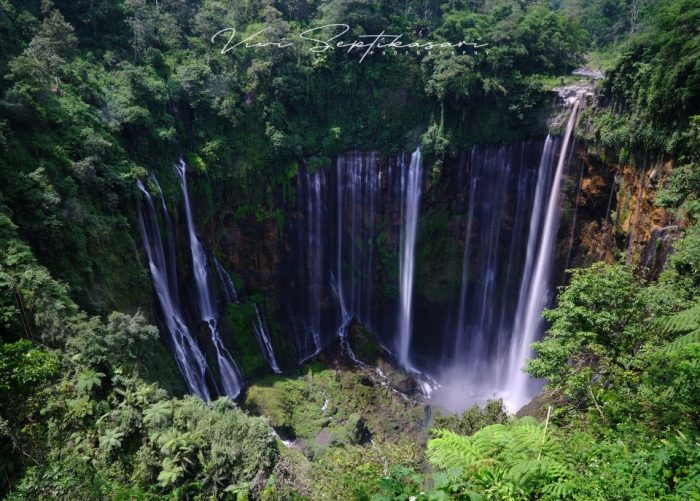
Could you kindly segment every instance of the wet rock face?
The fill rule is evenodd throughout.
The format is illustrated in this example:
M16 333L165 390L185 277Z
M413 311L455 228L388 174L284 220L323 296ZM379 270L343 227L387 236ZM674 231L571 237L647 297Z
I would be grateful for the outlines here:
M348 330L348 342L356 357L363 363L373 366L377 366L380 360L383 351L375 336L358 322L353 322Z
M357 445L361 445L367 443L371 440L372 436L364 417L356 413L349 415L346 425L350 438L350 442Z
M588 97L593 95L592 84L589 82L579 82L581 83L558 87L553 89L566 104L570 106L577 99L584 97Z
M342 278L345 307L351 317L373 331L369 336L356 329L349 333L357 354L363 362L372 364L378 342L392 350L395 343L400 236L403 223L401 175L407 166L394 159L382 159L370 154L348 155L333 166L312 172L301 166L296 179L295 194L277 209L284 213L283 224L270 218L261 220L257 214L241 217L234 200L226 200L214 222L223 264L243 281L242 295L263 294L265 310L280 328L272 330L273 344L285 344L281 364L288 367L316 351L319 343L307 333L317 331L321 347L331 343L340 323L338 277ZM499 311L513 306L527 235L526 221L537 179L537 169L542 151L542 139L508 145L480 147L444 164L439 177L424 183L415 253L416 257L413 292L413 335L411 347L414 363L428 371L448 358L456 346L453 339L460 315L459 304L464 279L470 291L481 291L485 283L493 283L489 293L499 300ZM481 301L474 292L463 323L483 325L472 311L494 301ZM417 385L409 376L392 381L398 392L413 395ZM500 260L508 260L508 267L497 265ZM470 272L462 273L465 263ZM471 250L465 259L467 245Z
M564 195L562 199L562 221L557 240L557 253L558 269L562 270L589 265L593 262L603 260L611 263L615 257L616 246L610 216L616 207L616 187L615 178L616 166L611 166L588 153L587 144L579 143L575 150L567 176ZM564 284L565 278L562 274L557 281Z
M668 252L669 237L677 233L674 216L665 209L656 205L656 197L658 193L665 185L672 168L672 162L667 162L662 165L642 169L626 166L622 168L621 189L618 193L618 208L617 231L626 236L625 246L630 262L644 266L652 265L658 271L663 263L663 258ZM660 248L656 249L657 244Z
M569 174L569 189L562 203L571 216L564 221L560 230L558 259L566 261L569 268L587 266L596 261L613 262L619 252L624 252L628 263L642 266L649 278L657 276L670 252L672 243L678 234L679 227L672 214L655 203L659 191L664 187L673 166L669 161L654 166L640 167L606 162L596 155L589 152L586 144L579 144Z
M282 250L279 228L275 220L267 219L259 222L254 216L248 216L242 220L223 225L220 232L222 236L218 246L223 253L229 268L234 270L249 289L259 291L274 291L278 286L281 272L280 267Z
M415 380L409 374L399 373L394 375L394 376L390 382L391 386L401 393L408 395L414 394L417 390L417 386Z

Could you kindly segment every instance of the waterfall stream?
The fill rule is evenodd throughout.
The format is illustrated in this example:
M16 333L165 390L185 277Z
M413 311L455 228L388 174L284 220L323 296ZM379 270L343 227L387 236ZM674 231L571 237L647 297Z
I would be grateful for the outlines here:
M340 329L341 337L345 334L343 326L355 318L368 326L372 326L371 303L375 293L373 242L375 238L376 209L379 198L379 180L377 160L373 154L366 155L357 153L338 158L336 174L336 260L333 281L341 314Z
M574 104L569 117L561 144L558 161L544 216L542 233L536 253L535 265L527 280L522 281L529 285L525 301L518 301L525 306L517 309L515 325L515 335L511 344L509 370L506 387L513 408L517 408L526 403L534 395L527 390L530 377L521 371L524 363L531 353L530 345L541 334L543 326L542 312L547 303L550 284L550 272L554 242L559 223L560 191L565 168L570 157L567 153L571 139L579 105L578 99Z
M410 368L410 347L412 331L412 308L416 237L417 231L420 198L422 189L422 160L419 148L412 155L408 169L402 168L402 175L401 179L403 200L402 207L402 216L403 224L401 234L401 243L399 264L400 272L399 286L400 290L400 302L398 326L399 344L398 358L403 367Z
M139 179L136 186L143 193L146 203L141 207L140 228L149 264L149 268L155 293L160 306L168 340L175 357L176 362L184 378L189 391L197 395L205 401L211 398L206 382L208 370L206 359L184 320L179 307L179 299L176 294L177 288L169 271L174 265L174 255L165 255L156 212L152 196ZM163 217L166 222L168 234L172 239L172 228L164 201L162 207Z
M217 271L220 281L223 287L225 298L227 303L240 303L239 298L232 279L217 259L213 257L213 261Z
M374 271L374 241L376 237L376 209L379 199L379 178L378 163L374 154L364 155L359 153L338 157L335 174L335 233L335 267L330 276L330 285L337 304L339 315L336 332L344 352L353 360L360 363L353 352L347 337L349 324L355 319L370 328L373 324L372 303L375 294Z
M267 325L264 319L264 313L261 306L257 302L254 306L256 313L256 321L254 324L254 331L256 339L265 359L272 370L276 374L280 374L281 372L274 353L273 347L271 342Z
M441 214L432 190L425 209L421 205L424 177L421 152L380 160L375 153L353 153L337 156L334 168L300 169L296 207L286 229L288 288L284 290L291 345L297 349L297 361L304 362L337 338L350 358L361 364L351 349L350 328L355 322L377 336L376 340L394 354L399 364L418 378L436 404L456 410L494 396L502 397L513 411L526 402L539 387L521 369L544 326L540 313L549 302L554 243L558 229L560 192L568 161L578 103L574 103L562 138L553 137L508 145L475 147L445 174L446 190L437 202L451 204L446 227L419 232L419 219ZM161 238L152 198L140 181L139 187L146 197L141 223L154 284L172 347L190 390L208 400L214 379L202 352L184 319L196 317L208 326L212 351L217 361L221 392L235 398L241 390L240 374L230 350L223 343L217 324L219 314L206 253L196 233L183 161L175 167L182 190L195 297L189 317L180 311L172 227L165 205L161 200L166 239ZM281 373L261 305L255 304L253 336L273 373ZM234 283L222 265L213 258L225 303L239 303ZM446 233L455 258L430 262L433 242L424 238L440 238ZM455 285L437 297L427 295L425 288L435 272ZM429 274L422 267L430 263Z
M161 199L161 215L165 228L163 233L160 229L153 198L140 179L136 186L143 193L146 203L141 206L140 226L155 292L162 312L162 319L168 340L189 391L208 401L216 393L235 398L240 394L242 384L240 374L233 357L223 340L218 327L219 313L205 250L196 233L187 183L185 163L181 159L175 169L182 190L185 220L189 245L188 253L192 267L194 304L182 304L177 282L176 253L173 227L159 183L154 175L150 174L150 180L157 189ZM263 355L274 373L281 373L273 348L262 308L255 303L256 317L251 327ZM197 318L206 325L209 332L209 347L213 352L218 369L218 382L214 377L204 353L185 318ZM230 276L218 260L212 256L213 263L221 283L223 296L226 304L239 303L240 299Z
M186 221L189 238L193 272L197 290L198 306L201 320L206 323L210 331L212 344L215 349L224 394L234 398L240 393L241 385L239 373L232 356L222 342L218 329L217 322L218 316L216 304L211 294L207 258L203 247L196 234L186 180L186 165L181 158L176 168L182 189Z
M438 379L443 385L432 397L435 403L452 410L460 410L469 405L494 397L503 398L510 410L515 411L530 400L540 388L539 384L522 371L525 361L531 356L530 345L543 333L544 323L541 313L550 300L551 274L555 238L558 230L561 186L565 171L570 159L569 148L578 107L577 102L572 108L562 139L547 136L542 147L536 171L530 166L528 159L513 146L493 150L474 148L470 159L467 221L460 290L454 335L454 351Z
M310 315L307 327L313 336L314 353L318 353L322 349L321 338L321 303L323 278L323 227L322 222L323 216L322 189L325 185L325 178L322 170L318 170L312 174L306 173L306 180L308 193L307 216L308 230L305 250L308 255L308 277L311 290L308 296L308 303Z

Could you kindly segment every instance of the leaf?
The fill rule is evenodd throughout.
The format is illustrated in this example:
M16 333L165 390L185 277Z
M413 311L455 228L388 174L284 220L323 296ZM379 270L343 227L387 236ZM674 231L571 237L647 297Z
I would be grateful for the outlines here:
M92 370L88 370L80 373L77 378L76 387L78 390L89 393L95 388L100 387L102 379L107 376L103 373Z
M99 437L99 441L100 447L104 449L109 453L121 447L122 443L121 439L122 439L125 433L117 429L112 429L106 431L103 435Z
M184 471L181 467L175 464L170 458L166 458L163 462L162 467L162 471L158 475L157 480L161 486L168 487L176 484L182 475Z

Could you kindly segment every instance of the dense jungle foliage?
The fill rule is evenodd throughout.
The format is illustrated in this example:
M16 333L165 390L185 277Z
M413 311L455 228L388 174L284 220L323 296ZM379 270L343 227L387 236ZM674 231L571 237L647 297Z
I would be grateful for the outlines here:
M12 499L497 499L699 499L700 493L700 226L700 0L327 0L52 0L0 0L0 311L0 495ZM323 166L338 152L355 149L394 153L419 144L436 170L441 160L476 143L508 141L544 133L552 80L558 82L592 53L605 60L607 78L598 86L598 106L580 117L578 134L609 158L637 163L671 157L677 164L657 202L675 213L682 231L662 274L653 281L624 261L576 270L546 317L552 325L526 370L549 381L538 418L509 416L498 400L456 416L434 416L429 440L412 424L424 418L381 393L374 394L362 376L312 365L288 376L261 381L239 405L223 398L209 404L184 395L184 385L154 326L150 281L139 248L134 180L150 171L167 171L180 153L214 186L198 216L206 219L225 191L236 195L240 212L271 217L298 165ZM457 52L387 50L360 60L361 51L310 52L307 45L221 51L227 38L211 36L231 26L247 37L269 25L268 42L334 22L351 25L347 40L378 32L405 33L413 40L488 43L484 50ZM323 441L301 449L285 447L273 429L293 428L311 442L327 423L314 414L328 394L343 405L336 411L342 420ZM169 201L178 200L173 176L161 176ZM387 413L365 420L371 404Z

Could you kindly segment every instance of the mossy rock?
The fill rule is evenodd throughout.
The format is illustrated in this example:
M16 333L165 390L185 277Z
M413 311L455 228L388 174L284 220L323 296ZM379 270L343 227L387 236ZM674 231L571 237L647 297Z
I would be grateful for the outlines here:
M371 441L371 434L367 427L365 419L359 414L353 412L349 417L346 423L345 427L350 438L350 442L355 445L361 445Z
M349 343L356 357L363 362L370 365L376 366L382 350L375 336L363 326L358 323L353 323L350 328L348 334Z
M423 443L427 438L424 420L424 407L400 396L394 391L371 378L372 371L358 368L345 369L329 368L317 362L303 366L288 376L270 376L254 382L248 390L243 406L251 413L268 416L271 424L282 438L294 440L296 446L309 457L319 458L331 454L333 450L367 445L373 438L379 443L395 443L408 440L414 443ZM388 363L378 357L384 373L398 378L407 377L404 373L391 369Z
M300 438L310 441L329 421L328 416L321 411L325 400L324 392L321 387L311 382L304 376L291 379L279 377L272 377L266 378L250 386L246 395L244 406L253 413L268 416L270 423L282 437L291 439Z
M527 416L534 417L542 421L546 419L548 408L551 405L559 403L551 393L544 393L535 397L529 402L517 411L515 415L519 418L525 417Z
M449 301L459 289L461 282L461 274L457 271L461 265L461 254L455 251L459 246L449 229L454 220L451 221L450 215L447 209L436 209L421 215L415 251L416 259L415 291L429 301L434 302Z

